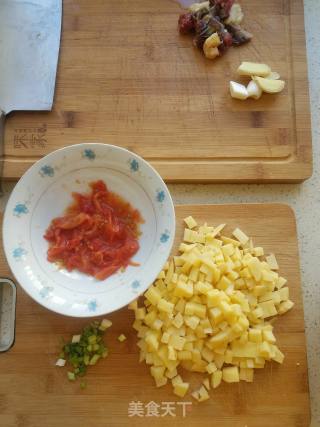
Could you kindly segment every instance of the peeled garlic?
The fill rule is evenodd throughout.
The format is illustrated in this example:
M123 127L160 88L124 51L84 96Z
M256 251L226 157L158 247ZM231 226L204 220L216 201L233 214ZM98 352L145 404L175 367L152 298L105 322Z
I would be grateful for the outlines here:
M231 97L237 99L242 100L246 100L248 97L248 93L247 88L243 85L233 81L230 81L230 91Z
M272 71L269 75L264 78L268 79L275 80L281 79L279 78L281 77L279 73Z
M258 99L261 97L263 92L260 86L253 80L251 80L248 85L247 87L248 97L250 97L257 100Z
M265 77L271 74L271 69L268 65L259 63L246 62L242 62L237 71L239 75L246 76L258 76Z
M285 86L285 82L281 80L274 80L263 78L257 76L253 76L253 80L257 83L264 92L274 94L272 93L277 93L281 92L284 88Z

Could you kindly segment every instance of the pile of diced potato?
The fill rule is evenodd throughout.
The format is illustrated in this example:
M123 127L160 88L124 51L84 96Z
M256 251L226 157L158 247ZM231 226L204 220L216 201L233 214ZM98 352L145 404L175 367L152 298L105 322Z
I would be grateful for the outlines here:
M183 398L191 386L182 379L177 370L179 366L187 370L206 374L201 387L191 393L196 400L203 401L209 398L208 390L218 387L222 380L228 383L243 381L252 382L255 368L263 368L266 361L283 362L284 356L276 345L276 339L273 333L273 326L267 321L279 314L283 314L293 307L293 303L289 300L289 288L285 286L287 281L277 273L279 267L275 255L264 256L263 247L254 247L252 241L239 228L233 231L233 239L222 235L225 224L214 227L205 225L198 227L196 222L191 216L184 220L187 226L184 232L184 241L179 247L180 254L168 262L156 281L145 293L144 307L138 307L137 300L130 304L129 308L135 311L134 329L138 331L140 354L140 362L145 360L158 387L164 386L170 379L175 394Z

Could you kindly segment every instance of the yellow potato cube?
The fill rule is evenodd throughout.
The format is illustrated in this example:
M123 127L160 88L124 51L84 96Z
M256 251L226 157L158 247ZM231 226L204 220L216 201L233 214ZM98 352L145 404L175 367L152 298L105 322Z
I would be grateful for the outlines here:
M177 354L175 350L172 346L169 345L168 348L168 359L171 360L177 360Z
M178 356L178 360L192 360L192 355L191 351L185 350L181 350L183 351L179 351L177 355Z
M257 282L261 280L262 274L262 269L261 264L258 258L254 257L252 257L248 262L248 267L252 275Z
M294 304L292 301L288 300L288 301L281 302L281 303L278 309L278 313L280 314L284 314L288 311L293 308Z
M246 344L242 345L235 341L231 343L231 348L234 357L257 358L258 354L258 344L250 341L249 340Z
M147 347L149 351L154 352L152 351L157 351L159 347L159 343L158 336L155 332L156 331L152 331L148 333L145 338L145 342L147 343Z
M279 268L279 267L278 263L274 254L270 254L269 256L266 256L266 261L269 265L271 270L278 270Z
M151 286L145 293L144 295L153 305L157 305L161 298L161 294L158 289L154 288L156 287Z
M183 381L180 375L175 376L177 377L172 378L171 382L173 386L177 386L175 385L179 384L183 383Z
M234 366L230 367L223 368L222 373L222 378L224 382L230 383L239 382L240 380L238 367Z
M276 361L278 363L282 364L284 359L284 356L282 352L276 347L274 353L273 357L272 355L272 360Z
M186 394L189 388L189 383L182 382L180 383L179 383L174 386L174 391L173 389L174 394L180 397L184 397Z
M249 237L238 228L236 228L232 233L233 236L240 242L242 246L249 242Z
M128 305L128 309L131 310L135 311L136 309L137 311L138 306L138 302L139 301L135 300L133 301Z
M258 307L262 309L263 314L262 317L265 318L271 317L276 315L277 313L277 311L273 301L268 301L260 303L259 303Z
M158 388L163 386L166 385L168 380L167 377L164 377L160 378L155 378L156 387Z
M222 378L222 372L221 370L217 370L213 372L211 378L211 384L212 388L216 388L221 384Z
M289 288L287 287L282 287L278 292L280 297L280 301L278 302L282 301L286 301L289 300Z
M206 347L205 346L202 350L201 354L203 358L204 359L209 363L213 361L214 357L214 353L209 349Z
M154 367L156 366L152 366L150 369L151 375L155 378L159 379L163 377L164 376L165 368L164 366L160 366Z
M171 379L177 376L177 370L175 367L173 370L169 370L167 369L165 376L169 379Z
M162 335L161 340L162 343L167 344L169 343L170 336L171 336L168 332L164 332Z
M146 311L145 307L140 307L142 308L137 308L135 312L135 318L138 320L143 320L146 315Z
M262 341L262 335L261 330L257 329L249 329L248 335L249 339L249 341L256 343L261 343Z
M152 327L152 328L156 330L160 330L162 328L163 324L163 322L159 319L157 319L153 322Z
M198 280L200 271L198 267L197 266L193 266L190 271L189 274L189 279L194 282L197 282Z
M188 315L192 316L195 315L201 318L205 318L206 316L206 309L205 305L193 302L187 302L185 308L185 314Z
M276 286L279 290L280 289L287 283L287 280L285 278L281 277L279 277L276 282Z
M263 339L269 343L273 344L276 343L276 339L272 331L267 330L263 330L262 333Z
M197 225L197 223L192 216L190 216L186 218L185 217L184 221L189 229L192 229L196 227Z
M183 350L184 345L186 341L187 340L183 337L182 337L175 335L171 335L169 341L169 345L170 345L175 349L180 351Z
M253 254L255 257L259 257L264 255L264 249L261 247L255 247L253 250Z
M172 313L174 308L174 304L167 301L163 298L161 298L157 305L158 309L161 311L168 313Z
M174 318L172 321L172 323L176 328L180 328L183 324L184 323L184 319L181 313L179 311L178 313Z
M239 379L248 382L253 382L254 370L249 368L242 368L241 366L240 370Z
M202 358L201 357L201 353L199 349L194 349L191 351L192 355L192 361L197 364L201 362Z
M191 298L193 295L193 285L191 281L185 282L180 279L177 284L174 290L173 294L178 297L183 298Z
M196 291L201 294L206 295L209 291L213 290L212 285L210 283L206 282L197 282L194 287L195 291Z
M209 399L210 397L207 390L204 386L201 386L199 390L199 402L202 402Z

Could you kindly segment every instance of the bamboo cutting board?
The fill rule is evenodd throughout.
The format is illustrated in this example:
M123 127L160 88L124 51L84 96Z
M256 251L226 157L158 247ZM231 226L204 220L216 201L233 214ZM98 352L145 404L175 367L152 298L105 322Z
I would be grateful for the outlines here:
M183 235L182 219L191 214L201 223L206 221L213 224L228 222L228 232L238 225L253 238L255 243L264 247L267 252L274 251L280 264L280 271L288 280L292 299L295 303L294 309L276 322L275 331L280 349L285 353L286 357L283 365L268 363L264 370L256 370L254 383L224 384L212 392L210 401L200 404L193 402L185 417L182 416L182 406L176 402L190 402L192 398L186 397L181 400L173 395L171 385L156 389L145 364L139 364L135 332L131 326L133 319L132 312L124 309L107 317L113 321L113 327L105 334L110 350L110 356L90 369L86 378L88 386L84 391L80 389L79 382L69 383L66 377L66 368L58 368L54 366L59 349L59 340L62 335L67 339L81 329L89 321L63 317L50 312L34 302L19 288L18 297L15 346L7 353L0 355L0 425L4 427L108 427L162 426L169 424L174 426L235 427L309 427L310 418L308 382L303 313L300 284L299 261L295 220L292 210L284 205L210 205L206 206L176 206L177 221L176 248ZM176 411L176 417L127 417L130 403L139 401L146 406L152 401L163 407L163 402L171 402ZM10 274L2 252L0 262L2 277ZM121 345L116 339L122 332L129 338ZM192 374L190 378L197 379L199 374Z
M174 0L64 0L62 37L54 109L49 113L16 112L8 118L5 137L5 158L4 177L11 179L19 178L33 162L49 152L68 145L91 141L113 144L128 148L150 161L166 181L179 182L288 182L301 181L309 177L312 171L312 157L304 25L303 0L271 0L267 1L245 0L241 1L245 14L244 26L254 35L253 41L246 46L230 49L225 56L215 61L209 61L192 45L192 37L178 35L177 21L182 9ZM275 96L265 94L259 101L250 100L243 102L231 99L229 92L229 80L237 79L236 70L242 60L266 62L286 80L287 86L282 94Z

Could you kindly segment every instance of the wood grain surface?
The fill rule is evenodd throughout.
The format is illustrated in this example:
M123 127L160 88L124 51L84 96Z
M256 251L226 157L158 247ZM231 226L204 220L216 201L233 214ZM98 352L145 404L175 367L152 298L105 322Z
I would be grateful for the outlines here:
M208 60L192 45L192 37L178 35L177 20L182 10L174 0L64 0L62 39L54 108L50 113L16 112L8 117L5 136L5 155L4 176L9 179L19 178L33 162L49 152L67 145L90 141L109 143L128 148L150 161L168 182L289 182L305 180L312 174L312 157L303 7L303 0L242 0L245 17L244 26L255 35L253 41L246 46L230 49L226 55L215 61ZM265 94L259 101L249 100L243 102L231 99L228 88L230 79L237 79L236 70L242 60L267 63L288 82L285 91L277 96Z
M189 396L180 401L173 393L170 384L157 390L145 364L139 364L135 332L131 326L133 318L132 313L125 308L107 317L113 321L113 327L107 332L106 339L110 348L110 356L90 369L87 375L87 389L81 390L78 382L70 384L66 377L67 368L58 368L54 366L59 350L59 341L62 336L68 339L73 334L78 333L89 320L68 318L51 313L33 301L18 287L16 338L14 347L8 352L0 355L0 425L4 427L99 427L152 426L256 427L309 427L310 418L308 381L303 311L300 284L299 261L295 220L292 210L284 205L209 205L205 206L176 206L177 226L175 250L182 237L182 219L191 213L200 223L206 221L211 224L227 222L229 232L237 225L254 238L255 243L264 247L266 252L274 251L279 262L281 274L287 277L292 299L295 303L294 309L276 321L275 331L280 349L286 354L283 366L269 362L264 370L256 370L254 383L224 384L211 393L211 400L201 404L194 402L184 418L178 401L187 402L192 400ZM174 402L177 417L128 417L129 403L138 401L145 405L152 401L160 405L164 402ZM11 276L2 251L0 257L1 276ZM181 373L197 387L201 378L199 374ZM116 341L121 332L129 338L123 344Z

